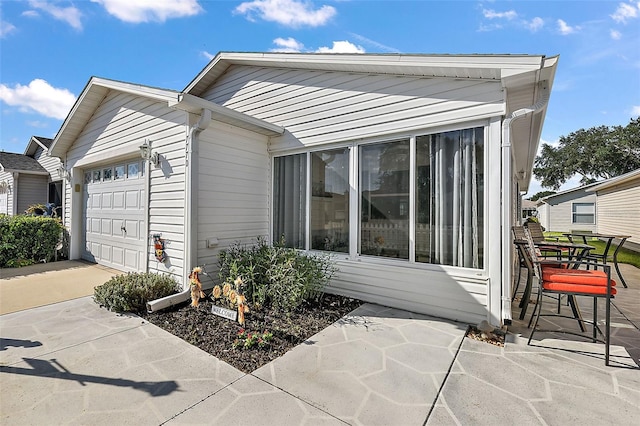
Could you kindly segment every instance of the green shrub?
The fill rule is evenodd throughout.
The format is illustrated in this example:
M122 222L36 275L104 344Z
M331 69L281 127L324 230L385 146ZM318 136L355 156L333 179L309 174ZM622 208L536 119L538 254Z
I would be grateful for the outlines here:
M94 289L94 298L95 302L111 311L118 312L132 312L136 313L143 312L146 308L147 302L173 294L178 291L178 284L175 279L168 275L162 275L151 273L129 273L112 277L110 280Z
M0 268L22 266L43 261L49 261L53 259L56 247L60 240L64 228L59 220L47 217L37 217L21 215L14 216L0 215Z
M243 282L242 290L247 300L256 305L269 306L277 310L290 312L300 306L304 301L321 295L326 285L334 274L336 269L330 256L326 254L308 254L292 248L284 247L284 241L272 246L267 244L265 239L259 237L256 244L250 247L234 244L226 250L221 251L219 255L219 277L224 282L233 284L236 278L240 277Z

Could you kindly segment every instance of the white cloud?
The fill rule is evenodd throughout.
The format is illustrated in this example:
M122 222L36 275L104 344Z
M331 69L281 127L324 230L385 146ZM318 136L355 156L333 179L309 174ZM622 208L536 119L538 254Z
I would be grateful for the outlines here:
M361 46L353 44L347 41L334 41L332 48L326 47L321 47L315 51L318 53L365 53L365 49Z
M637 18L640 11L640 1L634 6L632 1L631 4L625 3L620 3L614 14L610 15L613 20L620 23L626 23L628 19L633 19Z
M11 33L16 31L16 27L10 23L5 21L0 21L0 38L3 38Z
M215 55L210 53L206 51L202 51L201 54L204 57L208 60L210 61L211 60L215 57Z
M73 6L63 7L59 7L54 4L38 0L30 0L29 3L30 7L34 8L47 13L54 17L56 19L65 22L75 29L80 31L83 28L81 20L82 15L79 9Z
M610 36L613 40L617 40L621 39L622 35L619 31L611 29L610 32Z
M631 110L631 115L634 116L640 116L640 105L635 105L637 106L633 106Z
M544 21L541 17L536 17L531 20L532 21L526 22L525 21L525 25L530 31L535 32L537 31L544 26Z
M237 6L234 12L245 16L249 21L255 21L257 17L267 21L276 22L280 24L292 27L308 26L315 27L323 25L336 15L336 10L333 6L324 5L319 8L314 8L314 6L310 1L287 0L256 0L248 2L244 2Z
M204 11L197 0L90 0L93 2L102 5L108 13L125 22L132 23L157 22L164 22L169 19L178 18L196 15Z
M0 83L0 100L11 106L17 106L23 112L36 112L47 117L59 119L64 119L75 102L76 98L71 92L66 89L53 88L47 81L40 79L35 79L26 86L18 84L13 88Z
M300 52L304 49L304 44L290 37L285 39L283 38L277 38L272 41L278 47L271 49L272 52L295 53Z
M40 15L37 11L33 10L28 10L21 13L21 16L32 18L35 18L40 16Z
M48 128L49 126L49 124L45 122L37 120L33 120L35 121L28 121L25 123L31 127L38 128Z
M563 35L568 35L580 30L579 26L570 27L565 21L561 19L558 19L557 22L559 32Z
M381 50L382 50L393 53L401 53L401 51L400 50L390 46L385 45L376 41L369 39L359 34L354 33L350 33L353 37L366 44L369 44Z
M514 19L518 16L516 12L514 10L510 10L505 12L495 12L494 10L488 9L483 9L483 14L485 18L490 19L505 19L510 20Z

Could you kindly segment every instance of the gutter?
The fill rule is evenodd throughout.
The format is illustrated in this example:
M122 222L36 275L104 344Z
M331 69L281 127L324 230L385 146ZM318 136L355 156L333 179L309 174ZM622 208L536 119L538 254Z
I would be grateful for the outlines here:
M511 126L514 121L532 114L537 114L547 106L550 96L549 87L549 83L545 81L542 88L542 94L538 101L531 106L519 109L511 113L502 123L502 143L501 147L502 155L502 184L501 199L502 247L502 287L501 291L502 311L502 321L510 323L512 319L511 304L512 258L512 245L508 243L511 241L511 228L512 224L511 219L511 207L513 203L512 190L512 185L513 172L512 167Z
M148 312L154 312L184 302L190 298L189 273L197 261L197 230L198 188L197 184L198 172L198 137L199 133L208 128L212 118L211 110L203 109L196 124L190 127L186 143L186 162L187 172L185 186L185 244L183 274L183 291L179 293L146 303ZM212 285L206 289L214 287Z

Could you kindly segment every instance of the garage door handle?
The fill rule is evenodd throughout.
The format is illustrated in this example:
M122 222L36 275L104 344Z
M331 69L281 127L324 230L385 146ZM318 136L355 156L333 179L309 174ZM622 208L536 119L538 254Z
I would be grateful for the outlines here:
M124 222L123 222L120 229L122 229L120 230L126 233L126 228Z

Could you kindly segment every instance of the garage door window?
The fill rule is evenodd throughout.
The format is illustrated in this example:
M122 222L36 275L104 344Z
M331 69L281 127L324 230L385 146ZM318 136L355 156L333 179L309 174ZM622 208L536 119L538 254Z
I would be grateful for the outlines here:
M139 169L139 163L135 162L137 163L129 163L128 166L128 177L129 179L136 178L138 177Z
M104 169L103 170L103 180L106 181L111 181L112 179L113 173L113 169L111 168L106 168Z
M125 166L123 165L116 165L114 169L114 178L115 180L124 179L125 177Z
M101 170L94 170L93 172L93 176L92 180L94 183L102 181L101 180Z

